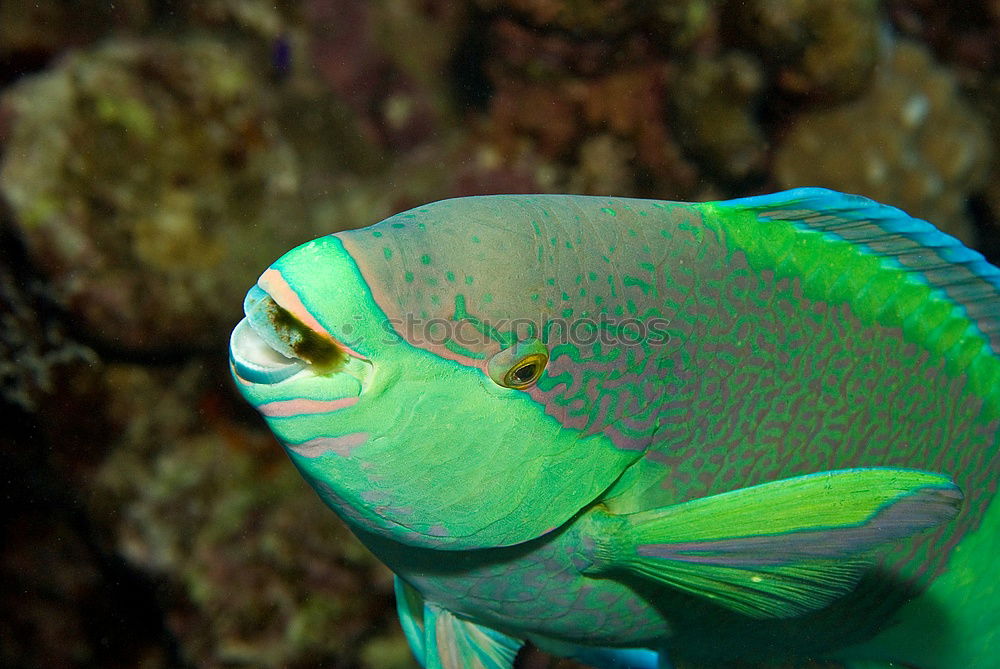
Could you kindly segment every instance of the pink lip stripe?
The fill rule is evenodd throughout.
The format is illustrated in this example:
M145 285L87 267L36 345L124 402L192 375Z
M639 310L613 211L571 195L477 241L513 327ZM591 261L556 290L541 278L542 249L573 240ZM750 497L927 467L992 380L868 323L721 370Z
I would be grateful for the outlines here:
M321 334L337 344L341 348L350 355L363 360L368 360L359 353L333 337L306 308L298 295L287 282L278 270L269 267L261 276L256 283L263 290L280 306L288 311L305 325L316 332Z
M335 340L338 345L347 353L352 356L359 359L367 361L369 359L359 353L339 340Z
M357 432L335 437L321 437L312 439L299 444L286 444L289 449L302 456L310 458L315 458L329 453L333 453L342 456L350 456L353 450L367 441L370 433L364 432Z
M235 366L230 361L230 368L232 372L234 377L240 384L249 388L254 384L249 382L242 378L236 370Z
M335 400L315 400L302 398L270 402L259 406L258 410L266 417L286 417L327 413L336 411L357 404L359 397L349 397Z
M258 286L267 293L278 305L287 310L307 327L332 339L332 335L324 328L306 308L298 295L290 286L278 270L269 267L258 280Z

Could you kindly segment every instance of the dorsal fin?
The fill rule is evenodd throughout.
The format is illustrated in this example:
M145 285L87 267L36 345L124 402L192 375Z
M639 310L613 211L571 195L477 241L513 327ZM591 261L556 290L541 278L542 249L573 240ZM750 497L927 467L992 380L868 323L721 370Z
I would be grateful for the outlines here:
M937 290L962 309L985 337L994 353L1000 354L1000 270L988 263L981 254L966 247L957 239L942 232L926 221L912 217L900 209L879 203L868 198L821 188L800 188L771 194L737 199L714 203L723 208L732 207L755 212L760 220L782 220L850 242L875 255L891 260Z

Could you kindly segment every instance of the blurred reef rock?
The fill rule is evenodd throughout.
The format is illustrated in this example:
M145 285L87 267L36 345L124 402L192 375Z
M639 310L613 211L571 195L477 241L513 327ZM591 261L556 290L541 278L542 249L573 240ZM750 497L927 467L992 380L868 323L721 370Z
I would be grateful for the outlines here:
M218 341L217 333L239 315L239 302L254 268L296 239L295 231L272 221L294 219L299 176L295 153L281 135L265 88L239 58L220 44L203 40L181 43L154 40L143 42L111 42L93 51L73 52L48 73L18 83L4 94L2 102L12 119L0 174L0 188L33 264L45 272L58 299L90 337L107 347L137 350L203 346Z
M946 70L933 64L927 51L918 45L903 42L895 46L869 89L861 98L845 105L801 114L795 121L775 154L775 175L783 187L818 185L866 195L883 202L890 202L930 220L967 243L974 243L974 234L965 209L969 194L984 187L993 151L984 118L958 96L956 80Z
M0 593L0 665L15 667L315 667L409 669L415 667L395 618L390 576L347 532L299 478L258 418L237 397L228 378L225 344L247 288L273 259L299 242L337 230L370 224L403 209L445 197L502 192L574 192L687 200L741 196L805 184L858 192L904 208L1000 258L1000 2L941 3L930 0L675 0L290 0L0 2L0 408L11 418L0 445L9 456L0 575L10 586ZM571 667L534 654L524 667Z
M235 419L206 367L196 363L166 372L123 363L108 368L105 383L119 436L111 454L95 474L88 502L94 515L114 520L106 529L117 550L132 567L163 583L163 595L170 603L167 622L189 662L198 667L252 666L257 667L320 666L325 659L354 648L379 657L374 666L409 666L408 650L399 635L385 636L393 622L391 574L354 541L342 525L326 520L327 510L315 495L303 494L299 477L270 438L252 425Z
M750 0L730 3L729 27L739 35L737 41L749 47L775 70L775 83L779 91L801 97L834 101L850 99L866 89L874 73L879 53L878 44L881 27L879 3L875 0L845 0L819 3L806 0Z

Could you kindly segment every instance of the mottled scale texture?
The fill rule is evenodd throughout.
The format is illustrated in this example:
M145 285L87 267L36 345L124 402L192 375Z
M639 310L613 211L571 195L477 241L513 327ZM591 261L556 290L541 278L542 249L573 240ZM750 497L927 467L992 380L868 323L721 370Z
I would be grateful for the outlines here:
M497 196L446 201L401 214L371 228L341 234L381 306L411 343L462 365L484 368L487 357L519 338L538 335L550 346L551 362L530 396L564 425L589 434L603 433L623 450L646 452L606 496L611 509L624 512L660 506L786 477L831 469L893 465L949 473L967 494L961 517L941 530L901 544L885 557L885 565L908 581L925 584L946 566L953 546L978 525L995 494L1000 465L996 384L979 383L980 392L972 391L969 375L996 380L996 354L975 348L976 341L996 344L996 271L979 260L953 268L970 253L942 243L940 233L919 229L920 251L907 254L907 235L881 228L879 220L846 222L836 213L808 208L778 211L758 201L761 213L722 206L571 196ZM564 336L567 324L603 315L619 323L597 324L590 330L612 331L626 319L661 319L666 337L621 345ZM520 587L535 587L521 567L448 599L457 607L504 597L486 587L506 589L516 601ZM635 634L622 619L629 611L608 606L614 595L604 592L582 608L617 612L598 627L610 636ZM907 585L869 589L881 613L913 595ZM951 269L947 286L928 285L941 265ZM661 619L647 617L649 633L665 626ZM559 602L543 599L543 607L555 617ZM423 586L447 598L449 587ZM906 321L919 314L932 328ZM443 335L457 332L468 336L460 343ZM421 330L436 319L451 326ZM535 579L551 579L551 573L537 569ZM569 626L596 627L579 619Z

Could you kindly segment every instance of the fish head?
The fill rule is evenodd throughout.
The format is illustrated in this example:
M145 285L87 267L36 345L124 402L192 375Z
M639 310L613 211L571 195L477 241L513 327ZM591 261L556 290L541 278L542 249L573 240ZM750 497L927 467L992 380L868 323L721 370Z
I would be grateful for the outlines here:
M453 550L507 546L537 538L561 526L605 491L640 454L622 451L603 436L567 427L532 396L533 386L545 375L550 352L539 316L530 310L529 286L507 285L524 300L501 298L505 276L516 284L522 275L501 270L489 284L489 271L477 274L497 295L494 301L527 327L517 334L517 323L494 327L466 309L482 304L483 294L468 291L470 284L454 276L475 265L446 225L436 230L431 220L454 220L454 212L431 208L420 234L405 236L391 218L373 227L316 239L290 251L267 269L245 298L245 318L234 328L230 346L231 370L241 393L260 411L300 472L326 503L354 528L409 545ZM430 273L412 279L411 270L427 269L430 253L442 264L438 293L431 290ZM520 249L506 238L505 258L526 263L537 255L529 244ZM497 228L484 220L476 237L488 241ZM462 218L466 233L478 231L474 218ZM455 333L472 324L464 340Z

